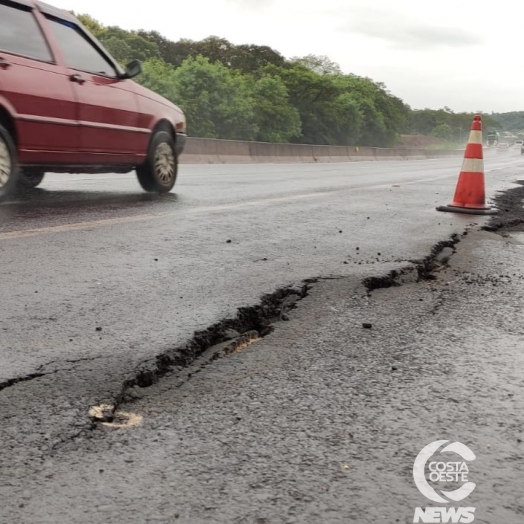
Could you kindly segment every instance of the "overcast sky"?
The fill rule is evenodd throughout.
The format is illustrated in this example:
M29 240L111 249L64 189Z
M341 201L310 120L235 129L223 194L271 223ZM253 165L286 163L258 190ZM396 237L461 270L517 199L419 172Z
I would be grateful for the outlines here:
M106 25L117 25L126 29L156 30L174 41L183 38L199 40L211 35L223 37L236 44L249 43L271 46L287 57L311 54L326 55L339 64L344 72L365 76L385 83L392 92L414 108L440 108L448 106L455 111L475 111L496 112L524 110L524 46L520 45L524 31L524 1L506 0L502 2L471 0L153 0L135 2L119 0L47 0L56 6L91 15Z

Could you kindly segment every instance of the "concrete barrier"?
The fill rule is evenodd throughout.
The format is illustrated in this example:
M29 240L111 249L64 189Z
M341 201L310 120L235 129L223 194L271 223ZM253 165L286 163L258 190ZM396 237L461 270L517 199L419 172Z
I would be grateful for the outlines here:
M220 163L219 150L222 141L212 139L198 138L187 138L186 145L184 151L181 157L181 162L188 163L199 163L197 164L206 163Z
M181 163L189 164L260 163L324 163L387 160L410 160L444 158L463 155L464 150L429 150L398 148L377 148L369 147L271 143L261 142L225 140L189 137L185 149L180 159Z
M260 163L273 163L314 162L312 151L312 146L304 144L288 144L274 143L250 142L250 155L253 162Z
M376 152L376 148L368 147L352 146L348 146L348 156L350 161L373 161L377 159Z
M341 146L329 146L313 145L312 148L312 152L314 161L319 162L348 162L349 160L348 151L347 147Z

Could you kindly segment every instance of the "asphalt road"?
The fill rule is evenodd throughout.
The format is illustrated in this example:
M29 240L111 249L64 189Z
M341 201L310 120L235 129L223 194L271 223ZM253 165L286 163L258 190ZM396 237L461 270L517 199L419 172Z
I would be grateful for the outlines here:
M95 176L49 175L41 189L24 199L0 205L0 263L4 274L0 315L0 381L29 374L50 363L68 359L117 357L121 365L137 363L186 338L195 330L233 313L238 306L254 304L261 294L310 277L352 274L357 263L377 265L425 256L431 246L477 218L435 214L434 206L451 201L460 163L456 160L310 165L182 166L176 192L160 197L142 193L133 175ZM510 168L523 164L519 154L488 159L488 188L498 187L512 173Z
M40 476L51 456L89 430L91 422L86 414L90 406L113 402L123 383L136 366L184 342L196 330L235 314L237 307L256 304L262 294L314 277L349 277L359 283L364 276L380 275L409 261L422 259L436 243L485 219L463 215L438 214L434 206L451 202L461 159L444 159L431 161L387 162L309 165L182 166L175 192L161 197L142 194L132 175L94 176L49 175L40 190L0 205L0 262L3 269L2 298L0 305L0 437L3 447L0 453L0 497L22 509L35 493L23 489L25 483ZM516 152L487 157L487 193L504 188L521 173L524 162ZM60 522L57 508L41 518L19 517L18 522ZM0 514L6 517L13 508L7 503ZM47 493L41 503L51 502Z

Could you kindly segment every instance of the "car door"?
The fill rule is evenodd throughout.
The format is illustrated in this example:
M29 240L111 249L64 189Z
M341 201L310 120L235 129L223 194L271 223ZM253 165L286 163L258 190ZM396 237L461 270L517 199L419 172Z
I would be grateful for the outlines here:
M101 161L113 163L133 161L142 142L139 138L147 131L139 128L138 108L137 99L130 80L120 79L114 64L95 43L85 31L73 21L63 19L46 14L49 30L53 35L69 69L70 78L75 90L79 106L78 114L80 123L80 149L92 154L92 162L96 163Z
M20 162L28 164L67 162L71 152L75 152L79 145L78 123L76 117L76 103L73 90L66 70L57 64L39 24L39 15L28 2L8 1L0 0L0 103L15 117Z

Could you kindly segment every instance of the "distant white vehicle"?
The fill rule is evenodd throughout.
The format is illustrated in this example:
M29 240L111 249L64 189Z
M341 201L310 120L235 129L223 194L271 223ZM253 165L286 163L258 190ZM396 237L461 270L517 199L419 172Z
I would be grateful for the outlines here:
M518 141L515 141L514 145L518 147L522 147L524 145L524 141L520 140L516 140Z

